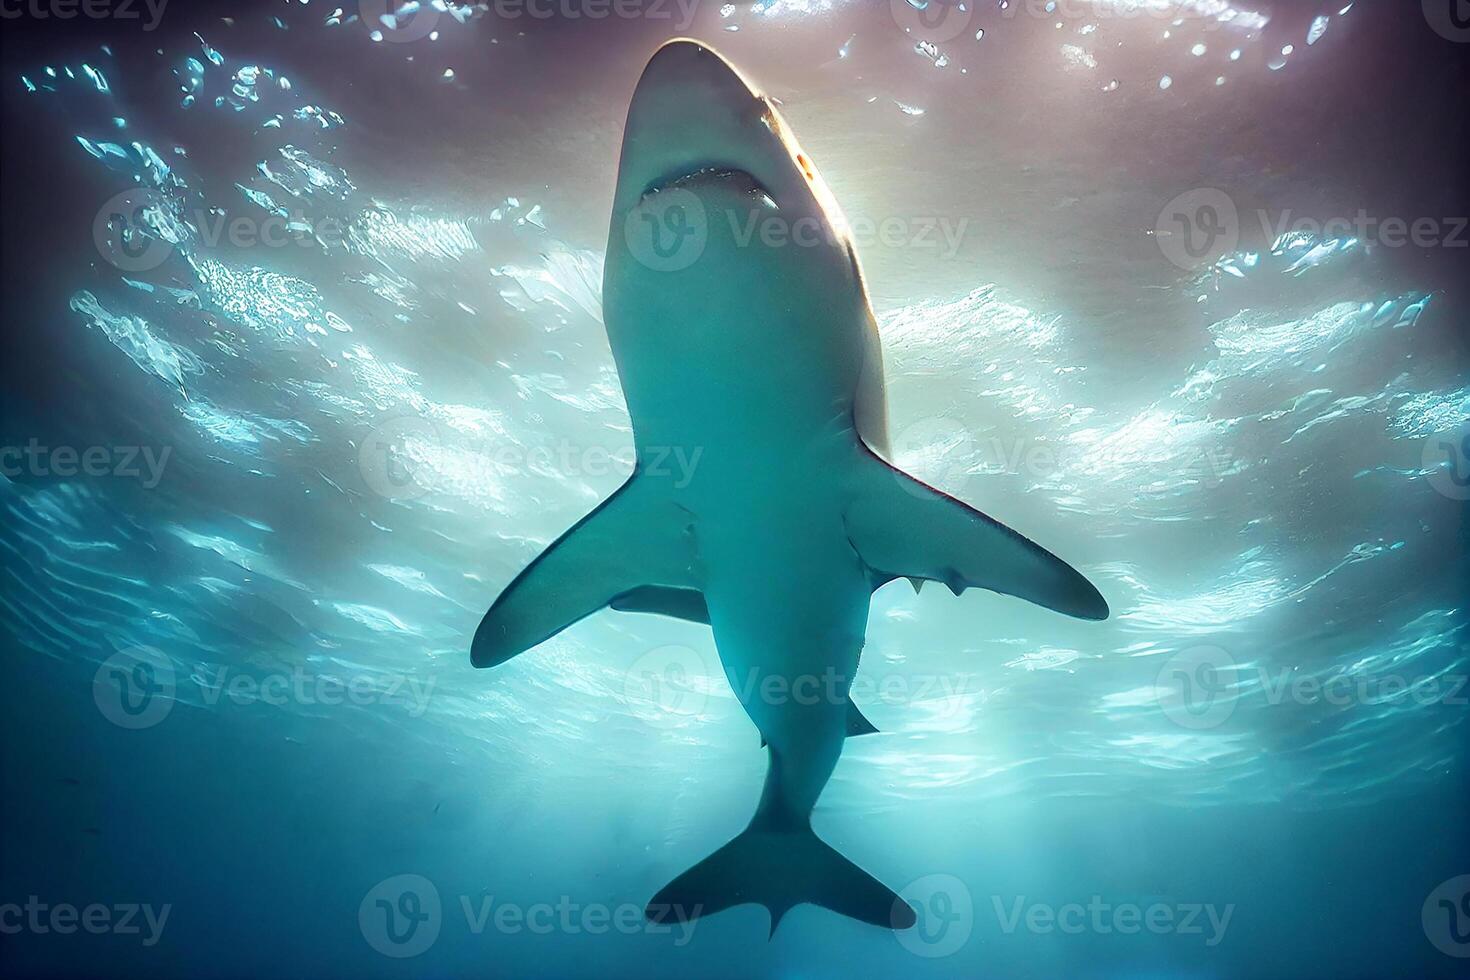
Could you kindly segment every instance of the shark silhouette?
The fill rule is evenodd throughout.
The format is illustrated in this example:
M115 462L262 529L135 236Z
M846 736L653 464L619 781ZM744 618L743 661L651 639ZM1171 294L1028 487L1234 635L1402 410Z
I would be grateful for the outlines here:
M1109 608L1095 587L1069 565L1008 527L889 465L880 343L860 267L839 207L774 106L709 46L682 38L665 44L651 57L632 98L623 140L603 283L604 320L633 425L637 462L630 480L523 569L488 610L472 642L474 666L496 667L603 607L677 617L710 624L724 670L768 747L768 772L756 812L744 832L660 890L646 910L655 921L712 913L744 902L765 905L774 931L786 911L805 901L878 926L906 929L916 921L907 902L814 835L810 816L849 736L874 731L847 698L864 642L871 592L899 576L1009 594L1081 619L1105 619ZM674 453L698 463L691 470L668 465Z

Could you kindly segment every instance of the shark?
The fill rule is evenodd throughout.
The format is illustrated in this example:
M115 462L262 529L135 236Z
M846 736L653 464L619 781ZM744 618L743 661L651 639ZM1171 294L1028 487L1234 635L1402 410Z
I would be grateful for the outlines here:
M753 902L769 910L771 935L790 909L806 902L876 926L904 930L917 922L912 905L815 834L811 816L849 738L876 731L848 696L864 645L871 594L897 577L1002 593L1081 619L1105 620L1110 609L1096 587L1064 560L994 519L890 464L881 344L852 236L835 198L772 101L709 45L682 37L661 45L648 62L632 95L623 136L604 268L603 319L632 424L636 460L631 478L526 566L491 604L470 643L473 666L495 668L601 609L662 615L709 625L724 673L762 738L768 769L755 811L740 834L661 888L645 909L655 923L688 919ZM672 455L697 465L670 467Z

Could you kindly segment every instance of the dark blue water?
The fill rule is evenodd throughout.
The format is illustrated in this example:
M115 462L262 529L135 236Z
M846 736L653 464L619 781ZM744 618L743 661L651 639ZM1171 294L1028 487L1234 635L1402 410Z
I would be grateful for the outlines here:
M1463 47L1411 5L1087 4L1024 12L989 4L916 25L902 5L787 1L601 19L426 7L375 28L332 6L174 3L157 23L7 17L4 49L4 376L0 490L5 715L0 951L7 975L1324 977L1455 976L1470 948L1465 741L1470 651L1465 611L1470 404L1464 331ZM1044 541L1099 584L1115 614L1106 624L1074 622L994 595L892 584L876 593L856 699L883 734L851 741L815 815L820 833L919 907L919 929L898 935L803 905L771 937L757 905L667 929L642 919L650 895L745 825L766 765L703 626L606 611L492 673L469 667L469 637L495 593L546 544L619 485L632 467L629 424L600 319L601 262L622 116L639 69L659 40L680 32L713 42L776 96L855 227L883 339L896 462Z

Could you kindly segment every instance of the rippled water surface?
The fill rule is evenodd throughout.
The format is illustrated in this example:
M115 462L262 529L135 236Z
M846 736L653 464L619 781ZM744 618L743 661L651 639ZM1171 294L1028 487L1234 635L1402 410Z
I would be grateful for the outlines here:
M108 448L108 477L0 477L8 648L52 679L24 716L71 711L81 720L26 765L87 803L48 802L45 832L114 854L113 886L138 890L174 847L184 858L162 885L190 942L275 940L287 971L331 972L318 957L340 946L358 973L395 971L357 936L356 897L398 872L433 878L453 919L460 894L635 903L740 826L755 798L764 761L703 626L602 612L492 673L468 668L468 638L495 593L551 540L620 484L631 468L631 429L600 318L603 238L623 104L662 23L563 45L469 7L437 11L435 39L396 37L330 5L285 3L119 45L75 44L50 62L6 49L7 128L32 120L35 155L57 159L67 185L25 190L80 200L81 228L39 261L61 303L28 312L29 328L67 356L46 405L14 400L7 440ZM715 42L777 96L852 219L902 219L900 241L859 241L883 337L895 463L1046 543L1096 581L1114 611L1105 624L1070 621L995 595L892 583L876 594L856 698L883 734L850 742L818 816L825 831L894 883L935 871L959 875L992 934L991 881L1025 892L1024 866L1069 829L1045 813L1128 820L1123 802L1214 819L1237 856L1260 823L1410 802L1462 778L1468 671L1463 518L1452 439L1470 423L1470 389L1455 337L1465 312L1436 267L1355 235L1281 222L1282 215L1353 215L1361 202L1304 158L1280 163L1279 112L1328 91L1365 43L1340 3L1303 22L1224 3L1169 4L1178 18L1112 15L986 18L938 44L859 4L778 2L701 9L687 31ZM723 951L767 942L755 910L710 919L705 947L673 954L650 940L453 936L417 963L432 974L478 963L577 974L728 970ZM1081 945L1029 953L1005 935L933 960L806 907L758 957L756 972L826 975L879 955L888 969L1081 969ZM1240 880L1111 873L1096 867L1121 898L1218 888L1198 900L1241 901L1238 946L1212 960L1179 943L1105 948L1103 970L1222 976L1280 937L1262 922L1285 915ZM1176 266L1158 213L1177 194L1223 185L1240 208L1240 241L1205 265ZM98 716L92 685L123 652L167 682L164 718L135 730ZM260 912L197 928L187 906L235 907L201 880L212 852ZM127 860L112 827L167 826ZM1167 816L1120 825L1119 847L1141 847ZM1417 878L1401 912L1417 937ZM187 947L155 954L174 969L193 962ZM1056 866L1036 889L1068 894ZM1326 110L1294 128L1337 128ZM986 851L1012 870L971 866Z

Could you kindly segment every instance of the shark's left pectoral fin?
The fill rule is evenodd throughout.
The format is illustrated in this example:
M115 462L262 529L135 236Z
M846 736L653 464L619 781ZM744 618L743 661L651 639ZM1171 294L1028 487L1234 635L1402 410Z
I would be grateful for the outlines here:
M634 474L621 488L548 547L508 585L483 618L471 644L471 662L476 667L497 666L607 605L616 605L622 596L642 596L650 588L671 593L702 589L690 515L671 500L663 481Z
M982 513L896 469L863 447L854 486L854 496L845 515L848 536L862 560L877 573L945 582L956 594L971 586L1018 597L1071 616L1099 621L1108 617L1108 605L1096 588L1074 568L1027 538Z

